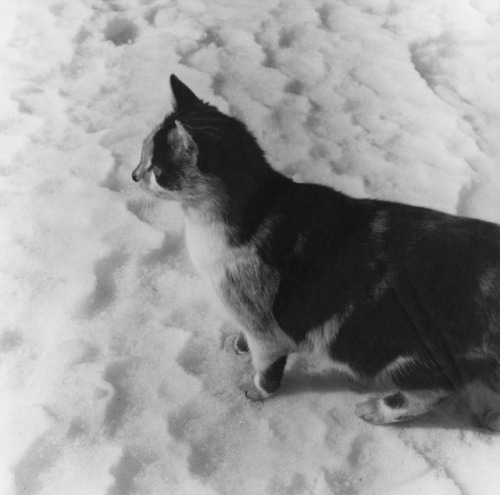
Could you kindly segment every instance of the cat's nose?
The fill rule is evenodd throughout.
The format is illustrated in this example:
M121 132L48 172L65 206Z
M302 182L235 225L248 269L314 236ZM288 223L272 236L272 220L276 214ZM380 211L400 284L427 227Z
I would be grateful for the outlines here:
M140 176L138 172L138 169L135 169L132 173L132 178L135 182L139 182L140 178Z

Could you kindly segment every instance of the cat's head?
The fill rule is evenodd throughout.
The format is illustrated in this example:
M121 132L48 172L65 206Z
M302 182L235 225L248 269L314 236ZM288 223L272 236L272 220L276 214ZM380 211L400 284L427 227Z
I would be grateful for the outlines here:
M202 209L213 207L237 207L255 186L263 172L269 168L261 150L253 137L241 122L220 112L213 106L202 101L183 83L173 74L170 79L174 101L173 105L174 109L144 140L140 162L133 172L131 177L144 189L161 198L178 200L187 207Z

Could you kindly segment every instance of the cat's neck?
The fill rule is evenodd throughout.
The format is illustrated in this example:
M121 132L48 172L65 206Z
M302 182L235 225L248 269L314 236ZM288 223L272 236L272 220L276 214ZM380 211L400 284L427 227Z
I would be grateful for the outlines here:
M242 180L237 188L221 190L217 198L198 204L183 205L183 210L187 225L192 229L202 229L217 232L230 244L234 245L247 243L272 211L279 207L280 198L293 182L270 167L257 178Z

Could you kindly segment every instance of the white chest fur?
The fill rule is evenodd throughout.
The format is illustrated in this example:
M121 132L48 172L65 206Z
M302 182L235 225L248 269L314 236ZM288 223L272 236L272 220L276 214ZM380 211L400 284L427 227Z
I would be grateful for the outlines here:
M206 222L190 215L186 215L185 229L186 243L187 248L191 261L198 272L206 279L216 286L220 284L227 269L236 267L239 262L247 259L250 254L250 248L234 247L230 246L227 241L225 226L222 222Z

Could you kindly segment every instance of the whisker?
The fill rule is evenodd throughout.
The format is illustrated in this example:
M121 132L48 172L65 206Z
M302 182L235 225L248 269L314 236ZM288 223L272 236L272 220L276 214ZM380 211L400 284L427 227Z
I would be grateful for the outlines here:
M140 216L143 217L144 217L145 207L146 209L148 197L147 195L143 195L141 199L142 199L141 203Z
M150 219L152 218L154 203L153 195L149 193L148 198L148 209L147 213L148 219Z
M148 219L152 219L155 207L156 199L159 195L156 191L147 191L147 207L146 214Z

